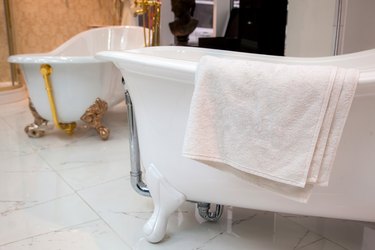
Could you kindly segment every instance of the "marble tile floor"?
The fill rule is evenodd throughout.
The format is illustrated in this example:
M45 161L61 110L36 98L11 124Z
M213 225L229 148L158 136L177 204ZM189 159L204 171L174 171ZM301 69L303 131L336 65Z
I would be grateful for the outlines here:
M197 214L193 203L184 203L170 219L166 238L160 244L150 244L143 238L142 227L152 213L153 205L150 198L140 196L129 186L129 158L127 120L125 104L120 104L110 109L105 116L104 122L111 130L111 135L108 141L101 141L94 130L80 127L73 136L67 136L63 132L50 128L43 138L31 139L23 132L24 126L32 122L32 117L25 101L0 106L0 250L26 249L35 250L90 250L103 249L107 250L146 249L197 249L201 250L216 249L289 250L375 250L375 223L330 219L282 214L231 207L226 207L221 220L217 223L204 222Z

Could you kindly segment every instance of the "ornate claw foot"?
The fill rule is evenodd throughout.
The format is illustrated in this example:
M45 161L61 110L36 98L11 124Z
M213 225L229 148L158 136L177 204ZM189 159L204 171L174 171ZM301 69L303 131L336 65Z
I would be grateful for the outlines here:
M34 123L27 125L24 130L29 137L34 138L38 138L44 136L45 132L43 128L43 127L47 126L48 120L47 120L43 118L39 115L30 99L29 100L29 108L34 118Z
M181 193L174 189L160 173L154 165L151 165L148 169L146 173L147 184L150 190L151 196L153 200L154 206L154 211L152 215L144 226L143 229L147 240L152 243L156 243L160 241L164 238L166 231L168 219L171 214L186 200L185 196Z
M104 140L108 139L110 132L110 130L104 126L103 126L101 122L104 112L106 112L108 108L108 104L104 101L99 98L97 98L94 104L89 107L86 111L84 115L82 115L80 119L86 123L91 127L95 128L102 140Z

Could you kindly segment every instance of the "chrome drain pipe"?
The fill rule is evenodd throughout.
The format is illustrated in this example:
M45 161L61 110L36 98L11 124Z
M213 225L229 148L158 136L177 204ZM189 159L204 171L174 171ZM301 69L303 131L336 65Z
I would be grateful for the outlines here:
M197 205L198 211L200 216L207 221L214 222L218 221L220 218L223 212L223 205L218 205L217 203L215 211L213 212L210 211L211 204L210 203L206 203L198 202Z
M130 149L130 153L131 167L130 176L131 184L134 190L139 194L145 196L151 196L146 184L142 181L142 175L140 159L140 155L137 131L135 117L133 108L132 103L129 92L126 89L125 94L125 100L127 105L128 119L129 128L130 134L129 143Z

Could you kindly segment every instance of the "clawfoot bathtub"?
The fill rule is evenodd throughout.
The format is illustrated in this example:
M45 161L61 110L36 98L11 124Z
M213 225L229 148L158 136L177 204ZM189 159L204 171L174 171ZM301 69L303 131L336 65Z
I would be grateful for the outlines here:
M97 54L98 58L110 60L120 69L125 79L127 89L131 96L136 122L130 119L132 134L131 149L134 154L132 164L139 165L141 160L146 170L147 188L140 178L141 172L132 170L132 175L138 183L134 183L140 193L147 194L148 188L155 205L153 214L144 227L146 238L151 242L159 242L165 236L168 218L185 200L235 206L248 208L306 215L369 221L375 221L375 200L374 196L375 184L375 61L375 50L339 56L322 58L295 58L239 53L196 48L174 47L154 47L120 52L101 52ZM204 55L240 58L244 59L295 64L308 64L337 65L343 67L358 68L361 73L357 90L342 137L328 187L315 187L312 195L306 204L296 202L258 188L237 175L182 157L182 148L184 136L194 84L194 75L199 58ZM139 140L140 159L137 157Z
M35 119L34 123L27 126L24 131L31 137L39 137L43 135L45 126L48 121L53 121L56 127L63 129L69 134L73 133L77 121L81 120L97 130L102 139L107 139L110 131L101 123L101 119L107 108L112 106L124 99L121 72L110 62L94 58L95 53L104 50L119 50L140 48L144 46L144 32L142 27L117 26L87 30L73 37L51 52L40 54L26 54L10 56L8 62L20 64L28 89L30 100L30 108Z

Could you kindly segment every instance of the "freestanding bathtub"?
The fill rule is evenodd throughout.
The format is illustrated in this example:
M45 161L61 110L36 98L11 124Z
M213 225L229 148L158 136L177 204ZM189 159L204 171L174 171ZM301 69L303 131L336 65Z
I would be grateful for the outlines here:
M164 238L168 217L186 200L212 203L279 212L367 221L375 221L375 59L375 49L357 53L325 58L292 58L183 47L153 47L122 52L99 52L97 57L112 60L125 77L126 86L131 96L134 108L140 149L140 159L146 170L146 181L155 206L153 214L144 227L146 238L151 242L158 242ZM357 68L361 72L359 85L346 124L335 160L335 164L328 187L315 187L312 195L307 203L299 203L258 188L238 176L186 158L182 157L182 147L191 99L194 87L194 75L199 58L204 55L240 58L254 60L295 64L318 64Z
M101 124L101 118L106 109L124 100L124 94L121 73L111 62L100 60L94 57L95 53L104 50L123 50L144 47L144 31L142 27L120 26L111 26L84 31L73 37L51 52L40 54L25 54L10 56L8 62L20 64L28 89L31 102L30 107L35 118L35 122L26 127L25 131L32 137L38 137L44 134L43 126L49 121L54 121L55 126L62 128L68 133L72 133L77 121L82 120L92 127L96 128L102 139L107 139L110 131Z

